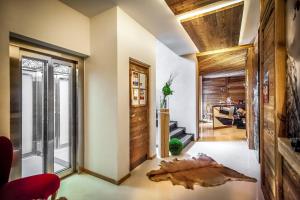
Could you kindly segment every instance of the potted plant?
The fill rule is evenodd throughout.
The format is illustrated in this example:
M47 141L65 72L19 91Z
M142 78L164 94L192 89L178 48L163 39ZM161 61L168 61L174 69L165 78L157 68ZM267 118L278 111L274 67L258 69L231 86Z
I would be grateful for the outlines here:
M174 79L174 78L173 74L171 74L168 80L165 84L162 89L163 99L161 101L161 108L162 108L166 109L167 107L167 97L173 94L174 91L171 88L172 83Z
M180 140L176 138L172 138L169 143L169 150L173 156L175 155L179 155L181 152L183 148L183 144Z

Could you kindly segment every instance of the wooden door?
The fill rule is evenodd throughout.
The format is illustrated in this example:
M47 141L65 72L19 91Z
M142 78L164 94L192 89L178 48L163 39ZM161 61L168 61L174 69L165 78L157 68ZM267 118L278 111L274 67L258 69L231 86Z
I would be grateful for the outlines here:
M149 146L149 85L149 66L133 59L130 59L130 68L129 72L130 86L130 171L142 163L148 158Z
M261 63L261 81L262 99L261 97L262 105L262 114L263 118L261 118L262 138L262 155L262 187L266 196L266 199L273 200L276 196L276 186L275 182L276 178L276 166L275 162L276 152L276 143L275 110L275 44L275 28L274 11L275 10L271 9L268 15L265 19L262 24L260 36L261 37L261 41L260 45L261 49L260 53Z

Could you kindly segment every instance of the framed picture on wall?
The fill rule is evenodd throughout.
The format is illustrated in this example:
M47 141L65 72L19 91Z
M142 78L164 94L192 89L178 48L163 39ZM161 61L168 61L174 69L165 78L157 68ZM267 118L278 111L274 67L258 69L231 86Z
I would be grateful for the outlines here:
M131 77L132 83L132 88L139 88L139 73L135 71L132 71Z
M147 85L146 86L147 82L147 79L146 74L143 73L139 73L139 84L141 85L139 85L141 89L146 89Z
M140 101L139 103L139 89L137 88L133 88L132 91L132 97L131 101L132 105L136 106L139 105Z
M143 89L140 89L139 96L139 101L140 105L146 105L147 96L146 98L147 91L146 93L147 90Z
M267 71L264 75L263 86L263 99L264 103L269 103L269 75Z

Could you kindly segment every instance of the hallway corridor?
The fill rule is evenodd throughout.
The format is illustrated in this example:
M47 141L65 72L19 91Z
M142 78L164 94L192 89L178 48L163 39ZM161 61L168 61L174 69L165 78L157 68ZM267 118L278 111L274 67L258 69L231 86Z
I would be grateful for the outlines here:
M205 188L197 185L194 190L188 190L181 186L172 186L171 182L151 182L146 175L149 170L157 169L161 159L157 158L153 160L148 160L131 172L131 176L123 183L119 186L117 186L87 174L73 175L63 180L61 188L57 197L65 196L69 199L76 200L84 199L95 200L101 199L110 200L121 200L125 199L136 200L156 200L160 199L167 200L197 200L201 199L218 200L263 200L262 194L260 188L260 182L255 183L245 182L229 182L221 186ZM199 153L204 153L213 158L218 162L247 175L257 178L259 181L259 166L254 151L248 149L246 141L227 141L223 142L195 142L185 149L186 151L178 158L187 158L195 156ZM171 157L168 160L175 158Z

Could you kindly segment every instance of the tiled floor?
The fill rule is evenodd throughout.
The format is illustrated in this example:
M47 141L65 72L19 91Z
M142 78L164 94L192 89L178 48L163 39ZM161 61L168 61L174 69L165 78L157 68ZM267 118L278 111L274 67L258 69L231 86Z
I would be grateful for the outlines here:
M260 183L240 182L229 182L220 186L207 188L196 186L194 190L188 190L181 186L174 186L169 182L153 182L147 179L146 173L150 170L157 169L160 159L148 160L131 172L131 177L125 181L122 185L117 186L86 174L74 175L63 180L58 196L64 196L71 200L146 200L206 200L263 200L260 188ZM255 177L259 180L259 166L254 152L248 149L245 141L238 141L210 142L197 142L191 145L181 157L189 157L197 155L199 153L204 153L212 157L218 162L238 171L250 176Z

